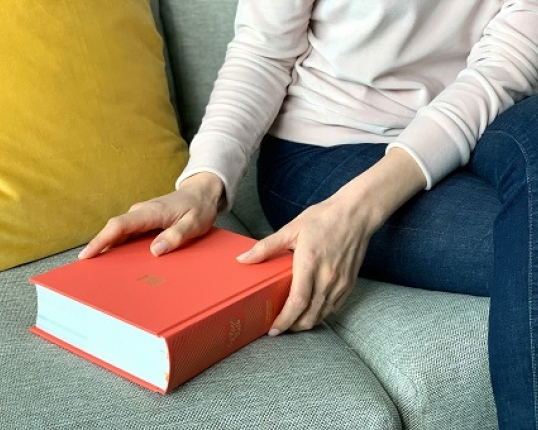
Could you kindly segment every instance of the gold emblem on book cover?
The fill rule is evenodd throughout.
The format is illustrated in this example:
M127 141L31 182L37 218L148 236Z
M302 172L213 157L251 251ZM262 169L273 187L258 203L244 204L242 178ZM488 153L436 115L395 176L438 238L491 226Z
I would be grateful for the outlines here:
M138 282L143 282L147 284L151 287L156 287L164 283L164 278L160 276L148 274L137 279Z

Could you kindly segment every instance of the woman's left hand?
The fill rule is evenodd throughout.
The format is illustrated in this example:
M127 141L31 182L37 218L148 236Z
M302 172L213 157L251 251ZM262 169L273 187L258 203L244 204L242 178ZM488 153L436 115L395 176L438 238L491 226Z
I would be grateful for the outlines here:
M275 233L258 242L252 249L237 258L241 263L259 263L287 249L293 250L293 276L289 295L281 312L272 325L269 335L277 335L287 330L297 331L310 329L321 322L327 315L341 306L354 286L370 239L374 233L396 209L426 185L425 177L415 161L403 150L395 148L370 169L347 184L331 197L307 209Z
M295 331L311 329L318 324L332 311L339 308L355 284L367 247L369 240L375 229L367 210L354 211L340 199L338 193L328 199L308 208L296 218L275 233L260 241L248 252L237 258L242 262L258 263L284 250L289 249L294 251L293 262L293 278L288 299L274 323L270 335L276 335L289 329Z

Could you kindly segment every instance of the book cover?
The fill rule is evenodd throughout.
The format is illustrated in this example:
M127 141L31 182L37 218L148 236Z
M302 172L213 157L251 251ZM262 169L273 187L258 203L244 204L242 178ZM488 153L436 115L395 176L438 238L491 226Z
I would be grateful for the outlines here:
M150 253L149 246L155 235L148 235L111 249L92 259L80 260L33 277L29 280L36 285L38 300L38 313L36 322L31 331L79 355L146 387L162 393L166 393L245 345L265 334L280 311L288 295L292 271L292 256L290 251L260 264L248 265L237 262L235 257L251 248L256 240L221 229L213 228L205 236L191 241L180 249L157 258Z

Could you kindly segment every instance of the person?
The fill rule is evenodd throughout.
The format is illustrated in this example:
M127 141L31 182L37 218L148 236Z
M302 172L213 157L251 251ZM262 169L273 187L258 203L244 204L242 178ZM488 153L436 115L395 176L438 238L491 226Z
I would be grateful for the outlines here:
M259 146L258 183L261 204L275 232L237 258L246 264L259 263L285 248L294 250L293 277L289 297L268 334L275 336L287 330L309 330L342 305L359 275L407 285L490 297L489 350L490 369L500 429L538 429L538 239L535 233L538 227L538 0L396 1L308 0L238 0L235 30L199 131L190 145L191 157L173 193L134 205L126 214L113 218L80 254L80 258L89 258L141 231L163 228L150 247L155 256L171 251L190 239L203 234L212 226L219 211L226 211L233 205L238 185L253 153Z

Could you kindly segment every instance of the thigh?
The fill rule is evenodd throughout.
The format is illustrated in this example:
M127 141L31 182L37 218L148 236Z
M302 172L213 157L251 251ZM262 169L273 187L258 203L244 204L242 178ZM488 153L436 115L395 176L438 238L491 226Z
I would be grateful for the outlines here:
M366 277L415 287L480 295L488 295L488 286L492 276L493 258L493 222L500 206L494 190L488 183L466 169L461 169L449 176L430 191L420 193L396 212L372 238L360 274ZM260 200L269 221L276 230L291 220L307 207L326 199L341 187L377 162L384 154L386 146L379 144L342 145L326 148L289 142L269 137L262 144L258 167Z
M269 222L275 230L281 227L301 213L304 209L326 199L347 183L381 159L385 152L386 145L372 144L356 144L327 147L291 142L270 136L266 136L262 142L258 162L258 188L261 204Z
M466 169L460 169L450 175L429 191L420 193L398 210L372 238L361 271L362 276L389 282L420 288L459 293L487 296L493 277L493 231L494 221L500 209L500 205L494 189L482 179Z
M516 104L501 115L487 128L478 142L468 165L449 176L430 191L422 193L395 214L373 239L363 269L363 275L425 288L484 295L493 295L493 279L501 279L508 266L521 265L528 255L529 229L538 230L538 220L530 211L534 206L528 199L538 184L538 96L532 96ZM521 221L513 221L518 205L525 204L520 213ZM511 243L516 236L521 238L516 246ZM531 219L532 225L526 226L527 218Z

